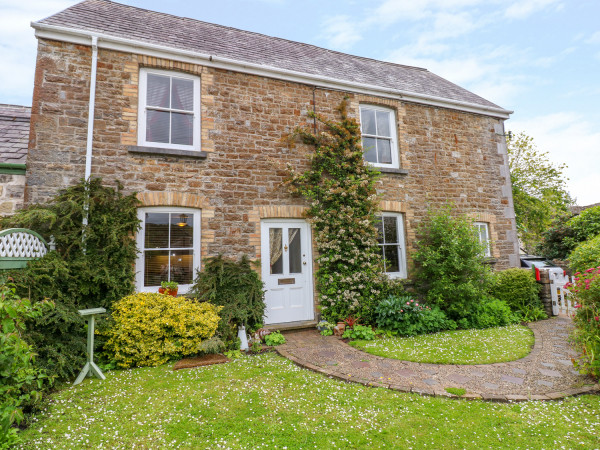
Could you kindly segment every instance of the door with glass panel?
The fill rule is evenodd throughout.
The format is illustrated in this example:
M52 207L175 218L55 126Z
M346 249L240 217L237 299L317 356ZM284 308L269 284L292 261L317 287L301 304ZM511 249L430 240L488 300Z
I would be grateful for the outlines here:
M270 324L312 320L314 316L312 281L312 260L310 242L310 230L308 224L303 220L290 219L286 220L262 220L261 229L262 278L265 284L266 293L265 297L267 305L265 323Z
M180 208L140 208L137 213L141 223L141 229L138 233L137 240L139 253L136 268L136 278L138 290L144 292L156 292L160 286L162 281L174 281L179 283L179 293L185 293L192 284L195 272L199 267L200 257L199 253L200 233L200 211Z

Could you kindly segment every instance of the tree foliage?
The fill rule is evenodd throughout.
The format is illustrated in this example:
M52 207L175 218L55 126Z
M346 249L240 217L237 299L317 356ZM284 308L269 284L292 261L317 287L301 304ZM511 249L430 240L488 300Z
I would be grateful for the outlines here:
M514 204L517 226L521 241L527 252L533 253L536 247L542 240L542 234L551 224L554 219L569 213L568 208L574 202L566 189L566 179L563 173L567 166L563 164L555 165L549 161L548 152L538 150L530 136L522 133L507 137L507 143Z
M366 323L374 321L374 305L379 298L384 281L383 267L377 240L376 217L378 210L378 201L375 185L379 172L364 162L359 123L355 119L347 117L345 99L338 109L342 119L338 122L311 113L324 126L324 130L316 135L311 129L298 129L290 138L291 146L297 140L314 147L310 169L298 175L292 169L288 184L292 192L306 198L309 202L308 217L313 227L316 247L318 251L316 281L322 316L331 322L352 315L359 315Z
M430 305L437 305L453 320L458 321L465 318L474 311L476 306L487 294L491 274L490 267L483 263L486 246L480 242L472 221L465 216L452 214L450 207L430 212L427 220L422 223L417 231L419 238L415 244L416 250L413 256L415 262L417 288Z
M117 189L104 186L99 178L87 182L83 181L62 191L48 203L33 205L1 220L1 227L22 227L35 230L48 240L54 241L57 250L48 252L43 258L30 262L26 268L12 273L19 295L30 298L34 304L47 298L55 302L56 307L28 324L26 338L38 354L38 363L51 374L64 378L74 375L84 363L86 338L84 321L76 310L94 307L103 307L110 309L114 302L133 292L134 266L137 250L133 237L139 228L137 216L138 201L134 194L124 195ZM87 215L88 221L87 227L82 224Z

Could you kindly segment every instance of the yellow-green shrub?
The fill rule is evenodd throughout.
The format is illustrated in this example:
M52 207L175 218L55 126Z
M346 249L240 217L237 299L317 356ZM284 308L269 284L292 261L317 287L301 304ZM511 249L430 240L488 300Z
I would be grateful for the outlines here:
M114 303L112 316L115 322L108 332L109 339L106 346L113 354L118 365L123 368L161 365L174 358L198 353L202 340L211 338L216 331L220 318L218 314L221 308L208 303L200 303L190 299L155 293L139 293L125 297Z

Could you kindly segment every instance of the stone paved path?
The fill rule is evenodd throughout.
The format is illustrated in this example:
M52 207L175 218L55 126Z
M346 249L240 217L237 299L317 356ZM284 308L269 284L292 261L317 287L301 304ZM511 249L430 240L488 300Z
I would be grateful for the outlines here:
M354 348L333 336L323 337L315 330L291 331L285 333L287 343L276 348L279 354L306 368L340 379L372 386L378 386L406 392L414 392L426 395L453 397L444 390L449 387L462 388L468 392L462 397L500 401L550 400L578 394L600 392L600 386L590 378L575 371L570 358L577 354L568 344L567 339L572 324L569 318L555 318L530 324L535 336L535 345L528 356L513 362L479 365L447 365L418 363L390 359L369 354Z

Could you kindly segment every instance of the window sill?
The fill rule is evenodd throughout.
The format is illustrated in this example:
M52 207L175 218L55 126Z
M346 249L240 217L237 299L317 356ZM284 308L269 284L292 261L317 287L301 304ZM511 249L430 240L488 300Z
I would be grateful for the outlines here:
M144 154L148 154L160 156L170 156L187 158L196 159L206 159L209 153L202 151L190 150L170 149L154 147L136 146L128 146L128 153Z
M495 265L497 263L497 259L493 257L486 256L483 261L484 265L485 264Z
M409 174L407 169L394 168L378 167L374 167L382 173L384 173L405 175Z

